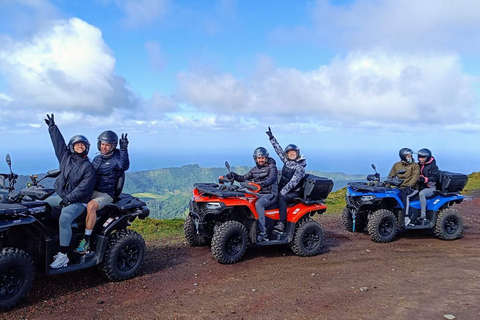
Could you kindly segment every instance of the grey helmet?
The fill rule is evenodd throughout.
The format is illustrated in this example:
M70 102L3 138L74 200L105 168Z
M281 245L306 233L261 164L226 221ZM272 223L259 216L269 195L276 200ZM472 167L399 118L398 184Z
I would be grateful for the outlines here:
M101 144L102 142L111 144L112 145L111 149L109 153L113 152L116 148L118 143L118 137L116 133L110 130L108 130L103 132L98 136L97 141L97 148L100 152L101 150Z
M399 155L400 159L404 161L408 162L406 157L408 154L413 155L413 151L411 149L407 148L402 148L401 150L400 148Z
M425 148L421 149L420 149L417 154L418 154L418 158L426 158L425 162L429 162L431 160L432 156L432 154L430 150Z
M81 156L85 156L88 154L90 146L90 144L88 140L85 136L81 135L74 135L70 140L68 144L68 147L71 153L76 154ZM86 148L84 152L81 153L83 154L76 153L74 150L74 145L80 142L84 144Z
M284 152L286 155L289 151L293 150L297 152L297 159L300 155L300 149L294 144L290 144L285 147Z

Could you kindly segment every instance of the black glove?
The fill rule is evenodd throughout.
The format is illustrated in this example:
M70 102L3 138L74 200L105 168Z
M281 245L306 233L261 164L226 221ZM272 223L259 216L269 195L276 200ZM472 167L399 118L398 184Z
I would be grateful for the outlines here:
M122 133L120 141L119 140L120 145L120 149L124 149L123 150L127 149L129 142L127 138L127 133L124 134Z
M49 128L54 126L55 125L54 118L54 114L52 113L50 117L48 114L46 115L47 119L44 119L45 123L47 124Z
M424 176L419 176L418 181L418 182L423 183L425 183L426 180Z
M268 131L266 131L266 133L268 136L271 141L274 137L270 128L271 127L268 127Z
M225 176L228 180L232 181L230 180L237 180L238 178L238 174L234 173L236 172L231 172L229 173Z
M62 199L59 204L60 207L64 207L69 205L71 203L67 201L69 200Z

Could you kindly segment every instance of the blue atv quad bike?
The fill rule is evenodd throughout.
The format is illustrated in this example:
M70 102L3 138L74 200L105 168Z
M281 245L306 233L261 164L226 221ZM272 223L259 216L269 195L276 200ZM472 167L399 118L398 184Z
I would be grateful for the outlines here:
M128 194L121 193L123 187L124 175L117 182L114 203L97 212L97 219L90 242L91 251L84 254L72 253L84 235L86 213L82 214L72 224L72 239L69 252L70 263L65 267L58 269L49 269L54 253L58 252L59 242L59 233L58 220L60 207L52 207L44 200L55 193L55 189L43 187L40 183L44 178L53 178L59 175L60 169L52 170L39 180L37 175L32 175L26 188L15 191L15 185L18 175L12 172L10 158L7 154L7 163L10 168L10 174L0 174L0 311L11 310L27 293L32 285L35 272L45 275L53 275L81 270L95 266L98 266L102 274L112 281L119 281L133 277L142 264L145 252L145 244L141 235L127 228L136 218L143 219L147 217L150 211L141 200Z
M348 184L346 194L346 206L342 213L342 222L346 230L352 232L362 232L366 226L372 241L384 243L393 241L398 229L408 230L413 229L427 229L432 230L436 237L445 240L454 240L461 236L463 225L462 217L457 210L450 208L455 203L461 203L464 198L460 193L468 182L468 177L463 174L439 171L439 180L437 184L437 190L433 196L427 198L426 220L419 222L420 210L420 204L418 194L413 196L407 201L406 194L412 194L413 189L397 188L404 181L397 178L392 178L380 183L380 176L376 171L375 165L371 164L376 173L367 176L368 182L352 182ZM406 201L409 205L405 205Z

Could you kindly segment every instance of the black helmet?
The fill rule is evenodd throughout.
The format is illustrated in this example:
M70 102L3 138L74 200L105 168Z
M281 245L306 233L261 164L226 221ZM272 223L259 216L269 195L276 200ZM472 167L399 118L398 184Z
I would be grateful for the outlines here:
M300 156L300 150L297 146L293 144L290 144L286 146L284 150L284 152L286 155L289 151L294 150L297 152L297 157Z
M253 153L253 158L256 163L257 163L257 157L264 157L268 158L269 156L269 154L267 150L263 147L259 147L255 149Z
M112 145L111 149L109 153L111 153L116 147L118 143L118 137L116 133L110 130L108 130L103 132L98 136L97 141L97 147L100 152L101 150L101 143L108 143Z
M430 150L425 148L418 150L418 158L423 157L421 158L426 158L425 162L429 162L431 160L432 156L432 154Z
M401 160L406 161L407 161L406 157L408 154L412 155L413 153L414 152L410 149L408 148L402 148L399 152L399 156Z
M72 153L77 154L81 156L84 156L88 154L90 146L90 144L88 140L85 136L81 135L74 135L70 140L68 144L68 147L71 152ZM86 148L84 152L81 154L76 153L74 150L74 145L80 142L84 144Z

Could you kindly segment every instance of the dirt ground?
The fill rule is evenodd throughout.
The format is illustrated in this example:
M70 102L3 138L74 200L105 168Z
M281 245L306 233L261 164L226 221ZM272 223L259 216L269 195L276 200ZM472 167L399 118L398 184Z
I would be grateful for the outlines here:
M462 239L451 241L442 241L423 231L399 233L393 242L385 244L373 243L366 233L350 233L343 230L339 216L325 216L318 218L323 226L327 241L321 255L305 258L295 256L287 246L275 247L249 248L242 261L233 265L221 265L215 261L208 247L191 247L182 241L175 241L171 244L149 243L146 261L139 276L128 281L113 283L104 280L95 269L64 275L37 278L26 299L13 310L2 314L0 318L9 319L241 319L445 319L445 315L452 315L459 319L480 319L480 199L476 198L456 206L463 216L465 228Z

